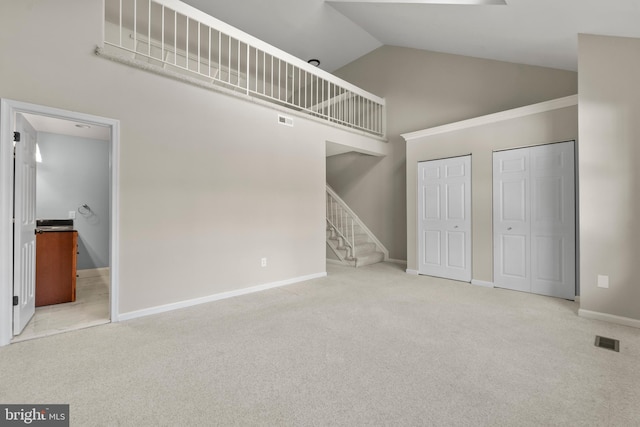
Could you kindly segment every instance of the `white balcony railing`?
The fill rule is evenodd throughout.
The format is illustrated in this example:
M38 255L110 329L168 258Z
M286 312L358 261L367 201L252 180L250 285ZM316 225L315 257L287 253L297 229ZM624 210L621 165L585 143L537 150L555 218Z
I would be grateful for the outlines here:
M146 66L158 67L176 73L241 94L261 99L380 137L385 136L385 104L384 100L251 36L177 0L105 0L105 28L104 43L128 54L132 60Z

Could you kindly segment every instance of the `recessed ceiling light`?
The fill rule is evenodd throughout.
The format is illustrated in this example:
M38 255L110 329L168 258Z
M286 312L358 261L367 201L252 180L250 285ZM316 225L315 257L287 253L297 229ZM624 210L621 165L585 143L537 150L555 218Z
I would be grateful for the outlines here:
M82 124L75 124L75 127L83 129L88 129L92 127L90 125Z

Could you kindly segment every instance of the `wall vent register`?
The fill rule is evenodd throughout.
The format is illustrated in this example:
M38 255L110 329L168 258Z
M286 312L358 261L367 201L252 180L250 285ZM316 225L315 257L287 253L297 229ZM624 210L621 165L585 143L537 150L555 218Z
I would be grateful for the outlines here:
M293 119L289 117L281 115L278 115L278 123L284 125L288 126L293 127Z

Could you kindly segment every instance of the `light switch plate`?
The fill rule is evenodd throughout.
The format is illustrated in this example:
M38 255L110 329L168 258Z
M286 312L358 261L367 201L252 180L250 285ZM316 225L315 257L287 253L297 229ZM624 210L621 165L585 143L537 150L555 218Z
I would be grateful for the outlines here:
M75 219L76 217L76 212L74 211L68 211L68 218L71 219Z

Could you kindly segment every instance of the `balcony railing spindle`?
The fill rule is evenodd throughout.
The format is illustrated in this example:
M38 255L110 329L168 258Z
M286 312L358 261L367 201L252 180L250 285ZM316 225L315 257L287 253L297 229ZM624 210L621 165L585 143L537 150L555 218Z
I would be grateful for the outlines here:
M232 89L239 89L246 95L277 103L338 124L379 136L384 136L384 100L368 93L327 73L272 47L175 0L105 0L105 45L113 46L132 53L134 61L144 61L155 66L158 62L166 72L191 73L210 84L219 85ZM129 36L125 41L123 34L126 30ZM173 26L170 20L173 12Z

